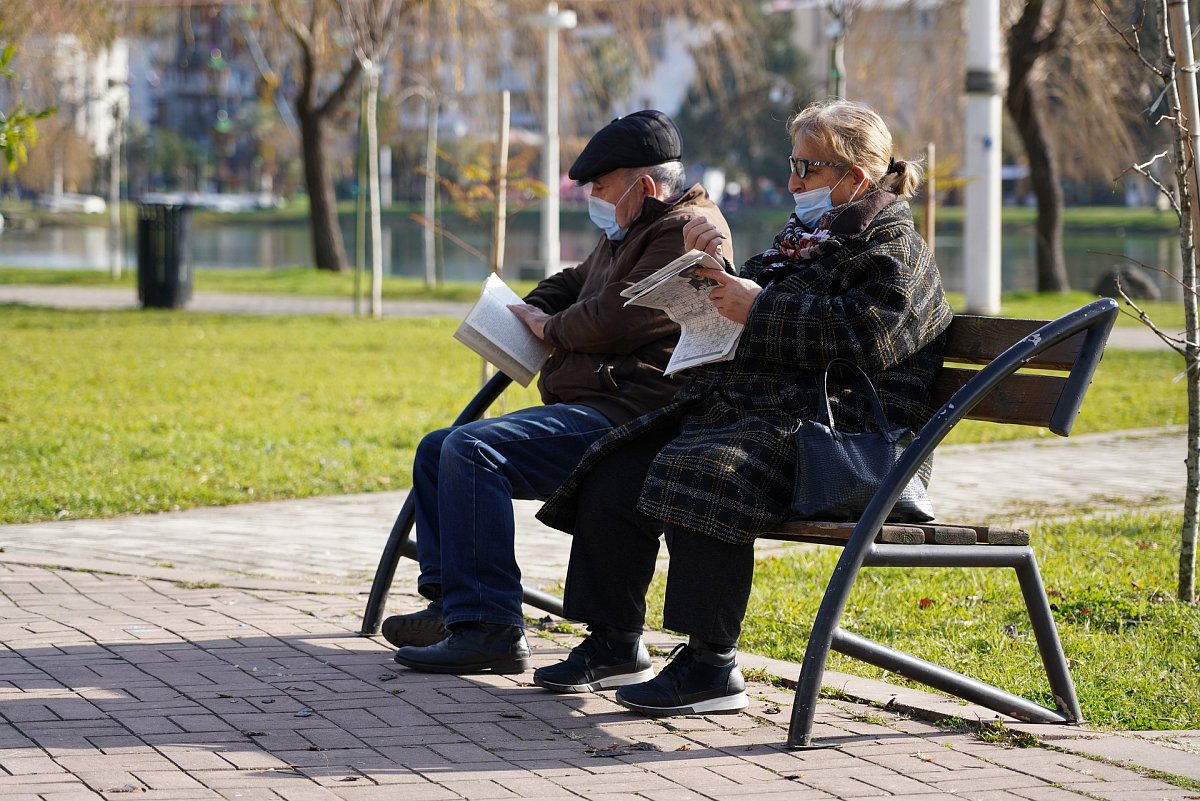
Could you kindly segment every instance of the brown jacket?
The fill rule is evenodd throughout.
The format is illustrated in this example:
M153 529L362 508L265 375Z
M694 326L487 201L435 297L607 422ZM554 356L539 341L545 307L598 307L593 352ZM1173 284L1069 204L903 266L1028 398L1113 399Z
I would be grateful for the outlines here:
M582 263L543 280L524 300L553 315L545 326L545 340L554 350L539 376L538 386L544 403L576 403L590 406L605 415L616 426L669 403L679 384L662 374L679 336L679 327L660 311L643 307L625 307L621 291L684 253L682 227L695 216L704 216L725 232L728 251L733 247L728 225L717 207L698 183L669 204L650 197L624 239L615 247L602 235L592 253Z

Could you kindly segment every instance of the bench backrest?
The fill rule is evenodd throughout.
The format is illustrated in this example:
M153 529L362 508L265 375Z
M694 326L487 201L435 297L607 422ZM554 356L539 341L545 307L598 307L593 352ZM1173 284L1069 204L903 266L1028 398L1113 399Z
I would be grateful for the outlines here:
M1081 332L1027 361L1021 371L1008 377L965 416L970 419L1011 424L1047 427L1066 437L1070 426L1058 431L1052 422L1068 383L1068 377L1084 345L1086 332ZM965 315L955 315L948 331L943 367L934 383L934 405L941 406L976 374L978 366L986 365L1016 342L1027 336L1045 324L1043 320L1011 319Z

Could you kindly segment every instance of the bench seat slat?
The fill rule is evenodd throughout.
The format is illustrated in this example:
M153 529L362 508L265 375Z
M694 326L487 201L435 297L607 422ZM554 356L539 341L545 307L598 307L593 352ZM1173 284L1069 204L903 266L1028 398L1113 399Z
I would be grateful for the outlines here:
M936 523L924 524L887 524L881 530L875 541L892 544L934 544L957 545L967 544L992 545L1028 545L1030 540L1028 532L1021 529L967 525L945 525ZM783 523L760 537L772 540L843 546L847 543L854 529L854 523L792 520Z

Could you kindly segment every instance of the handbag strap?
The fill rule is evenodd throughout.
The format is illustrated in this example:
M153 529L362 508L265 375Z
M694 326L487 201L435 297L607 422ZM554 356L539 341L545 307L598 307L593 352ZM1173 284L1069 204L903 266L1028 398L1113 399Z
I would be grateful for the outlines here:
M830 429L835 429L835 425L829 396L828 385L830 371L835 367L845 368L858 380L861 386L866 390L871 403L879 430L886 436L890 434L890 427L881 401L869 376L856 364L844 358L839 357L833 359L827 364L822 377L822 401L824 408L825 418Z

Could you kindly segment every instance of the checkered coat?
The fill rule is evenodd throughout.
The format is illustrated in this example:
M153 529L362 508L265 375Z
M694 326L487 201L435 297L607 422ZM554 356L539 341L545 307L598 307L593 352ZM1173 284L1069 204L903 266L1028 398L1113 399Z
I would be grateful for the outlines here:
M537 514L540 520L560 530L572 531L577 513L602 514L603 510L578 509L577 493L591 466L632 439L665 425L678 433L651 463L637 508L659 520L736 543L748 542L788 517L797 455L790 432L799 420L814 416L819 396L819 377L830 360L840 356L856 362L872 377L891 422L918 428L933 411L930 386L941 363L942 335L952 318L930 250L915 230L907 203L881 192L855 207L857 218L836 219L828 226L833 237L816 257L782 259L777 248L748 260L739 274L767 285L755 300L733 359L692 368L672 404L621 426L596 443L570 477ZM871 419L868 404L857 394L841 393L834 412L839 428L862 430ZM764 275L769 269L776 278L768 284Z

